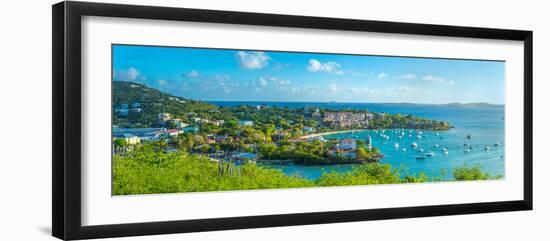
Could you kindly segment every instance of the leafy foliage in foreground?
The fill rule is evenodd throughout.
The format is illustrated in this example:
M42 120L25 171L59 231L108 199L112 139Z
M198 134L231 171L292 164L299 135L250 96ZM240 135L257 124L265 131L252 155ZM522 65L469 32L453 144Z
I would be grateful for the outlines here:
M204 156L190 154L184 151L169 153L163 152L153 145L143 145L125 155L114 155L113 172L113 195L195 192L258 189L291 188L332 186L413 183L431 181L426 175L408 176L402 177L397 169L393 169L389 164L370 163L358 165L350 171L342 173L336 172L326 172L318 180L312 180L286 175L282 171L250 163L237 166L227 163L222 165ZM454 172L456 180L481 180L493 178L476 167L471 168L463 167Z
M220 174L220 168L218 163L212 161L206 157L198 155L192 155L185 152L166 153L153 151L152 148L144 147L143 149L137 150L126 156L115 155L113 169L114 173L113 184L113 195L140 194L214 191L283 188L304 187L309 187L314 185L309 180L288 176L277 170L257 166L251 162L238 167L231 166L235 171Z
M453 172L453 177L458 181L464 181L479 180L500 179L503 177L499 175L495 176L491 176L490 174L484 172L477 166L470 167L466 166L462 166L464 167L456 168Z

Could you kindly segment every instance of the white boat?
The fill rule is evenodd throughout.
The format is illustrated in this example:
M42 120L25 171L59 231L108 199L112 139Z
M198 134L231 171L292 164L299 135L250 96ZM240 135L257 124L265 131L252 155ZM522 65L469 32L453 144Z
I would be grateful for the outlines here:
M422 138L421 135L416 135L418 136L415 138L420 139Z
M396 149L399 148L399 143L395 143L394 146Z
M406 148L402 148L403 153L404 152L408 150Z
M427 158L424 156L416 156L416 159L422 160Z
M485 146L484 150L487 151L491 150L490 149L490 147L489 146Z
M412 148L416 148L418 146L416 142L413 142L411 145Z
M465 149L464 151L465 153L469 153L471 151L469 149Z
M426 153L425 156L430 157L436 156L435 155L435 153L430 151L431 152Z
M418 152L424 152L424 149L420 148L419 150L418 148Z
M448 149L444 147L443 149L442 147L442 151L445 152L448 150Z
M437 144L435 144L434 147L437 148L440 146Z
M444 154L447 155L448 155L448 151L444 151Z
M497 142L493 145L496 147L501 146L501 143L499 142Z

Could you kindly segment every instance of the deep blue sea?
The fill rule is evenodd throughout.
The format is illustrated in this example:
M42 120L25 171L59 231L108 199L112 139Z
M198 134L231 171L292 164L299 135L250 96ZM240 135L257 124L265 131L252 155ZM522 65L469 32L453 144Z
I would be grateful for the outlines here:
M254 105L262 104L271 106L288 107L298 107L313 106L334 109L366 109L373 112L377 112L409 114L433 119L449 121L455 128L448 131L422 131L418 140L418 130L405 130L405 136L398 138L402 130L384 130L383 135L389 136L389 141L382 137L382 131L367 130L354 133L345 133L324 136L327 139L340 139L345 138L366 139L370 136L375 147L379 148L384 156L380 163L389 163L395 168L402 168L402 174L416 174L423 172L429 176L434 177L441 176L446 179L452 179L452 169L466 165L471 167L476 165L493 175L504 175L504 106L459 106L437 105L401 104L350 103L263 102L210 102L219 106ZM270 164L270 166L283 170L286 174L299 176L312 179L318 178L323 172L332 170L344 172L350 170L354 164L340 165L300 165L292 163L285 164ZM424 159L415 158L428 152L433 152L435 156ZM474 147L469 152L465 152L465 143ZM417 148L411 148L413 142L417 143ZM444 153L443 148L447 149L448 154ZM471 135L471 139L467 139L466 135ZM422 154L418 149L425 149ZM501 146L494 146L499 142ZM400 147L395 147L396 142Z

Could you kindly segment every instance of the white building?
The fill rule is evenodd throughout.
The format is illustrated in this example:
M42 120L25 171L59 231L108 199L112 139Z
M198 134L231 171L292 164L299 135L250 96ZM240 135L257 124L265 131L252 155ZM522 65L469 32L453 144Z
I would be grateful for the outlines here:
M139 144L141 140L140 139L140 138L134 135L130 134L124 134L123 137L125 140L127 144L132 145Z
M346 138L346 139L341 140L339 144L339 148L346 150L355 150L356 148L356 142L355 140L350 138Z
M165 125L167 121L168 121L172 118L171 117L169 113L159 113L158 116L158 123L161 125Z

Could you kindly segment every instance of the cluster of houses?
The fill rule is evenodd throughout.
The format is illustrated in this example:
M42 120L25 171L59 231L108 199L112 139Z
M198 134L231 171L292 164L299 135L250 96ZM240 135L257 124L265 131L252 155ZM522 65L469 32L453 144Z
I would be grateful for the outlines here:
M159 113L158 116L158 125L163 127L167 127L184 128L188 127L191 124L183 122L181 119L177 118L172 118L172 116L168 113ZM187 118L193 123L198 124L204 124L208 123L212 124L216 126L221 126L226 122L223 120L210 120L202 118L196 116L197 114L193 112L188 112L190 113L186 113Z
M369 121L374 118L374 114L370 113L364 113L342 112L325 112L324 115L323 121L330 125L331 127L346 128L351 128L366 127L369 125Z
M199 128L192 126L186 126L188 127L174 129L160 128L113 128L113 138L118 139L125 139L126 143L131 145L138 144L142 142L157 141L167 137L177 136L178 134L187 133L195 133L199 131Z
M334 146L334 148L330 149L329 152L330 155L336 155L343 156L349 158L356 158L356 154L357 144L355 139L347 138L340 140L339 143Z

